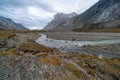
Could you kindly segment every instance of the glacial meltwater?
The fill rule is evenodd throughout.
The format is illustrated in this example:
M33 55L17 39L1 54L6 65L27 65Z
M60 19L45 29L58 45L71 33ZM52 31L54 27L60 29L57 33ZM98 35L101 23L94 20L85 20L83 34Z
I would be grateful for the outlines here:
M42 33L41 37L36 40L36 42L45 46L52 47L52 48L56 48L63 52L73 52L82 53L79 51L80 47L81 47L85 45L96 45L105 44L109 44L120 43L120 39L112 40L114 39L110 40L106 40L92 41L75 41L63 40L59 40L47 38L47 36L43 34ZM112 54L108 54L100 53L99 52L97 53L91 52L91 54L102 55L109 57L111 57L116 56Z

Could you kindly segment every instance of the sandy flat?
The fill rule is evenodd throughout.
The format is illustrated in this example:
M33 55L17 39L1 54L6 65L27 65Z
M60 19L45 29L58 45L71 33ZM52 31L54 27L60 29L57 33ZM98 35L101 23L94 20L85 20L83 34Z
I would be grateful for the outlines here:
M83 41L87 41L100 40L113 39L120 39L120 33L91 33L85 32L87 33L79 32L46 32L47 37L50 38L57 39L62 40L60 39L65 40L70 40Z

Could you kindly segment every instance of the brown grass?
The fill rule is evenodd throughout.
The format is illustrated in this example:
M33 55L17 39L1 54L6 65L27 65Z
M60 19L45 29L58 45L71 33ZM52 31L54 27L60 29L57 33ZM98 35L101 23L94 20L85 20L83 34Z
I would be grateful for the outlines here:
M67 69L73 73L73 75L77 76L79 78L84 77L84 74L72 64L71 63L67 63L69 64L66 64Z
M42 57L41 60L42 63L46 63L49 62L49 59L45 57Z
M44 52L51 52L53 50L51 48L41 45L37 43L22 43L24 44L20 45L18 49L24 51L32 51L35 52L33 51Z
M86 54L81 54L80 57L83 58L88 58L92 59L95 58L93 59L98 58L97 56Z
M9 57L13 56L16 51L15 49L12 49L6 52L0 52L0 55L8 55Z
M97 70L93 69L87 65L85 65L85 63L80 62L76 62L79 66L85 69L89 74L93 74L93 75L97 72L95 71Z
M68 58L68 59L75 58L99 58L97 56L86 54L71 54Z
M0 33L0 40L3 40L10 37L12 35L10 34L4 33Z
M55 58L51 58L50 60L50 64L52 64L54 66L60 66L61 65L61 61L59 59Z
M5 31L0 31L0 32L4 32L5 34L5 32L10 33L37 33L35 32L40 33L44 33L46 31L42 30L3 30Z
M50 53L39 53L37 54L36 55L36 56L43 57L49 56L47 55Z
M111 32L114 33L120 33L120 28L112 28L108 29L96 29L83 31L80 29L76 29L72 31L81 32L100 32L111 33Z
M89 30L86 32L111 32L116 33L120 33L120 28L113 28L109 29L99 29Z

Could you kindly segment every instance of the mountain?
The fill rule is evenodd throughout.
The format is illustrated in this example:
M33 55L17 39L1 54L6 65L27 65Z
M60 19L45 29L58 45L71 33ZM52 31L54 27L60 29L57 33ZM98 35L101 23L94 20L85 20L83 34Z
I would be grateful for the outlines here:
M13 22L12 20L8 18L0 17L0 30L29 30L26 28L21 24Z
M59 13L58 13L55 15L53 20L45 26L44 30L53 30L54 28L54 30L58 29L58 30L63 27L60 26L62 26L70 19L75 16L77 16L77 13L73 13L75 12L69 14Z
M88 20L85 20L84 25L82 28L82 30L98 29L111 28L120 28L120 0L100 0L99 2L92 7L87 11L85 11L87 12L83 14L90 14L92 15L87 15L91 17L86 19ZM81 20L86 17L84 16ZM96 9L94 10L94 6ZM93 10L95 11L91 12Z
M64 22L64 24L60 25L60 28L57 27L56 29L71 30L77 29L84 30L100 29L109 28L120 28L120 0L99 0L96 4L91 7L83 13L79 15L77 15L71 18ZM49 24L46 26L49 27ZM54 26L56 25L51 25Z

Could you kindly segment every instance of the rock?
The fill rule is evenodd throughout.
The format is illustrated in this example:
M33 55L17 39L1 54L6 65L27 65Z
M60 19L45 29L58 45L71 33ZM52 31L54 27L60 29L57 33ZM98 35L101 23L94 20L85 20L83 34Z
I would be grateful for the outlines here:
M102 55L99 55L98 58L103 60L104 59L106 58Z

